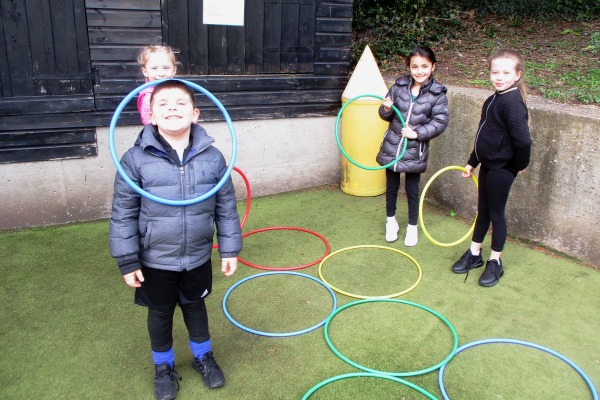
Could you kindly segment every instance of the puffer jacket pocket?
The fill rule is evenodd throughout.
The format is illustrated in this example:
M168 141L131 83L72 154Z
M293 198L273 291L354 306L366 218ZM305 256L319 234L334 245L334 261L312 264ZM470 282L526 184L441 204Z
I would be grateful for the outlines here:
M151 240L152 234L152 225L150 224L148 224L145 235L142 240L142 249L144 250L148 250L150 247Z

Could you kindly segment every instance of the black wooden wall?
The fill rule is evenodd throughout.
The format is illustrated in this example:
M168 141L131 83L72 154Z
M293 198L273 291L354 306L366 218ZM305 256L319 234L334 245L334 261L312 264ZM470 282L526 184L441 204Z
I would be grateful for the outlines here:
M335 115L339 109L341 94L347 82L349 52L351 41L352 0L245 0L245 26L202 25L202 0L0 0L0 159L0 163L91 156L96 155L95 127L108 125L114 111L125 95L144 81L136 60L139 49L148 44L168 44L176 50L179 63L177 76L199 84L210 91L224 104L233 120ZM222 114L206 97L198 95L198 102L203 120L222 120ZM119 118L119 124L140 124L133 100Z
M51 2L46 0L0 0L0 94L0 162L33 161L49 159L96 155L95 130L80 126L65 131L62 127L71 125L70 114L95 110L93 91L94 76L90 65L84 0L63 0ZM56 120L56 124L46 124L44 115Z

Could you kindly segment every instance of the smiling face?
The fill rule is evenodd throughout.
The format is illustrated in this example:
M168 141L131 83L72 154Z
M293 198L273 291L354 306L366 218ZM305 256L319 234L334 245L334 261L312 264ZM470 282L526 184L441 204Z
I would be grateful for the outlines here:
M409 63L410 73L416 84L420 86L424 83L428 81L432 74L435 69L435 64L428 59L417 54L412 56Z
M173 62L171 57L166 52L157 52L149 54L147 61L141 69L144 76L150 81L161 79L173 78L176 73L176 67Z
M508 89L514 85L522 76L522 72L517 70L517 59L503 57L494 59L490 62L490 79L494 87L498 91L503 91Z
M151 122L158 127L159 132L164 136L175 138L188 135L192 123L197 121L199 114L199 110L195 107L189 94L185 90L175 87L167 87L163 89L155 89L152 96L151 111Z

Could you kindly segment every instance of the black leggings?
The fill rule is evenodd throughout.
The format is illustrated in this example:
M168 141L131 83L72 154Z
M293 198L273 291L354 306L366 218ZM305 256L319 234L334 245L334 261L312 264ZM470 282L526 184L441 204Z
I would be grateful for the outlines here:
M491 223L492 227L492 233L491 250L498 252L502 252L507 236L507 225L505 215L505 210L510 190L515 178L513 173L503 168L491 170L481 165L479 173L478 206L478 214L472 237L472 241L478 243L482 243Z
M163 352L168 350L172 347L173 343L172 331L175 306L168 308L148 308L148 317L147 322L151 345L152 350L156 352ZM188 330L190 340L198 343L202 343L210 338L208 326L208 318L204 299L197 302L180 306L182 310L184 321Z
M418 221L419 186L421 174L419 173L405 173L405 190L407 198L408 208L408 223L411 225L417 225ZM387 217L393 217L396 213L398 193L400 185L400 173L394 172L389 169L386 169L386 211Z

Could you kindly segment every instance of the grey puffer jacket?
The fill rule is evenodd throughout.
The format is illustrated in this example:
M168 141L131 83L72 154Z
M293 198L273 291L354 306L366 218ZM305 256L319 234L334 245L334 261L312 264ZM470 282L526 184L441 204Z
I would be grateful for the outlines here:
M176 206L164 205L139 195L117 173L114 188L114 195L109 233L111 255L116 258L122 275L138 270L141 265L157 269L177 271L190 270L202 265L211 257L214 231L216 225L220 257L236 257L242 249L241 228L237 211L235 193L231 178L212 196L201 202L186 206ZM140 187L151 194L170 200L182 200L196 198L213 189L223 176L227 168L223 155L211 144L215 141L198 124L192 124L192 146L184 162L180 165L174 162L154 135L157 128L152 125L146 125L136 144L123 155L121 164L129 177Z
M432 77L421 87L420 92L414 102L412 101L411 88L413 80L409 73L397 79L390 89L386 97L390 97L406 122L418 135L417 139L408 140L406 152L401 160L388 168L396 172L422 173L426 171L429 148L429 141L438 136L444 131L449 122L448 107L448 101L446 95L447 89ZM402 124L394 110L385 113L383 105L379 109L379 117L390 122L389 127L384 136L376 161L381 165L387 165L398 157L404 144L404 140L401 134Z

